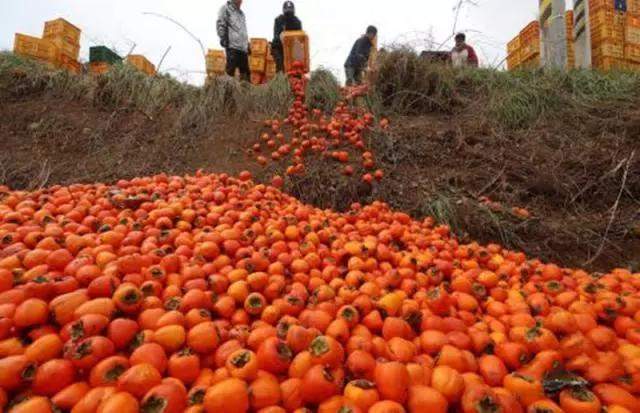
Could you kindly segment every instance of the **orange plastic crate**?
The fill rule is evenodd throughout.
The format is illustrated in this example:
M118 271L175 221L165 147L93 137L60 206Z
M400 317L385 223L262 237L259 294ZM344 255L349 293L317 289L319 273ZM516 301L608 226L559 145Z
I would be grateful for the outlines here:
M139 70L148 75L155 75L155 66L145 57L141 55L130 55L126 58L128 62Z
M264 56L266 55L268 51L269 43L267 39L259 38L251 38L250 41L251 52L253 56L254 55Z
M66 20L61 18L45 22L44 30L43 35L44 38L51 38L55 37L64 38L66 37L68 42L74 44L79 44L81 34L81 30L77 27Z
M111 66L106 62L91 62L89 65L89 72L96 75L101 75L107 73L110 69Z
M76 60L63 55L61 55L60 61L60 65L59 67L68 71L75 74L80 74L82 71L82 65Z
M575 65L574 35L573 37L574 25L573 26L574 18L574 14L572 10L568 10L565 14L566 35L567 41L567 62L568 60L567 68L572 69Z
M48 40L22 34L16 32L14 40L14 52L15 54L29 57L44 61L54 65L58 64L60 54L58 49L55 44L54 44Z
M251 84L256 85L260 85L264 83L264 73L258 73L252 72L251 74L250 81L251 79Z
M528 24L520 33L520 37L523 39L529 39L533 37L540 37L540 24L537 20Z

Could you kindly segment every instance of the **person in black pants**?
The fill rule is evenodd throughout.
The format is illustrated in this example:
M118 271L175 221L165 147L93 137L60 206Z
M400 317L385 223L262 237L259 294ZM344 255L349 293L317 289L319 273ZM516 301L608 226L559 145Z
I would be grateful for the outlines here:
M345 70L347 82L347 86L359 85L362 81L362 74L368 62L372 46L377 34L377 28L373 26L369 26L365 34L356 41L345 63Z
M285 31L297 31L302 30L302 24L298 17L295 14L295 4L291 1L285 1L283 7L283 14L279 16L275 19L274 32L274 37L271 45L272 55L275 61L277 72L284 72L284 53L282 37Z
M229 76L234 77L237 68L240 72L241 80L250 81L250 71L248 58L250 51L249 41L244 12L241 10L242 0L229 0L220 10L217 22L217 33L220 39L220 44L226 51L227 62L226 71Z

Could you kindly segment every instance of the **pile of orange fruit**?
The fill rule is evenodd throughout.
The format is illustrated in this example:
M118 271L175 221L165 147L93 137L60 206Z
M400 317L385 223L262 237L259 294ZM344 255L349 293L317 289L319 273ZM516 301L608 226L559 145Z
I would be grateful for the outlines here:
M3 191L0 195L0 410L15 413L71 412L76 413L316 412L325 413L461 412L465 413L512 412L620 413L640 411L640 275L619 269L605 275L561 268L494 245L463 244L430 218L419 222L382 204L354 205L346 214L308 207L271 186L252 183L249 172L237 178L199 173L194 176L139 178L114 184L57 186L33 192Z
M287 161L286 174L288 176L305 174L305 159L312 154L318 155L329 162L337 162L343 175L351 176L359 172L362 180L367 183L381 180L384 175L382 169L377 169L373 153L367 149L364 138L366 133L374 126L374 116L362 108L351 107L345 102L340 102L330 117L325 116L318 108L310 111L305 102L307 80L305 76L303 64L294 64L288 76L294 99L287 118L283 120L271 119L264 121L266 130L248 151L258 164L264 166L271 162ZM367 90L360 88L350 93L350 98L366 94ZM388 127L390 121L383 119L378 126L383 129Z

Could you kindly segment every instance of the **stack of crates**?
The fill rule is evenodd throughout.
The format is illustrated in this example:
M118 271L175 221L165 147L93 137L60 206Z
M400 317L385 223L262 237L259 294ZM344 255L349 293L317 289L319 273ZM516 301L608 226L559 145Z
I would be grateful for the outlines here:
M55 44L59 51L59 57L58 66L73 73L80 74L82 67L78 61L80 48L80 42L81 30L64 19L60 18L55 20L45 22L43 38Z
M519 34L507 44L507 70L514 70L520 66L521 60L521 50L522 52L520 35Z
M43 38L34 37L18 33L15 34L14 43L14 54L33 58L44 63L52 68L61 68L77 74L81 72L82 65L78 61L80 46L80 40L81 30L62 18L45 22Z
M565 14L566 35L567 43L567 69L571 70L575 68L575 50L573 34L574 28L573 21L574 23L574 14L573 10L568 10Z
M640 70L640 0L629 0L627 6L628 6L628 10L626 18L625 33L624 55L627 62L627 68L633 70Z
M616 10L614 6L614 0L589 0L589 21L591 37L592 61L592 67L601 70L622 69L626 67L626 62L624 56L625 20L625 14Z
M224 75L226 72L226 56L224 50L209 49L205 57L206 63L207 78L212 79L216 77Z
M100 75L108 72L112 65L122 62L122 58L116 53L110 49L104 46L95 46L90 48L90 58L89 71L93 74Z
M128 55L127 58L127 62L142 72L150 76L155 75L156 71L155 67L145 56L141 55Z
M520 67L529 69L540 67L540 54L541 38L540 25L538 21L534 21L527 25L520 33L521 44Z
M249 59L249 63L251 74L251 84L258 85L264 83L267 64L267 59L269 48L269 43L267 39L259 38L250 39L251 54Z
M273 57L271 49L271 45L269 45L268 51L266 59L265 80L265 82L268 82L272 80L276 75L277 70L276 63Z
M53 68L58 66L59 62L59 50L56 45L48 40L22 34L16 32L14 40L14 53L17 55L23 56L35 59Z
M526 26L519 34L519 50L515 52L518 57L516 68L525 69L532 69L539 68L541 63L540 56L540 46L541 40L540 25L538 21L533 21Z

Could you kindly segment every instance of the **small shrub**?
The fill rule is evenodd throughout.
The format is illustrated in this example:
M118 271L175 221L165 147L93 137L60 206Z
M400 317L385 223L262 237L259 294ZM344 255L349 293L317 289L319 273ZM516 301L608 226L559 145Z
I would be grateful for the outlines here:
M319 68L311 73L311 75L307 89L307 105L313 109L319 109L325 112L330 112L335 108L341 97L340 85L335 75L327 69Z

